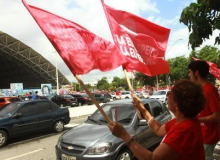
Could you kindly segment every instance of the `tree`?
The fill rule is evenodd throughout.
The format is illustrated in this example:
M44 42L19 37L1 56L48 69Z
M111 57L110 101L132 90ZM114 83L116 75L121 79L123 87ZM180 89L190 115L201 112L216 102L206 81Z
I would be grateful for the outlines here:
M109 88L109 84L106 77L103 77L99 82L98 80L97 87L98 89L103 90L108 90Z
M189 62L188 59L183 56L179 56L181 57L172 58L168 60L168 62L170 69L170 75L169 75L172 82L177 81L181 79L187 79L188 77L188 66Z
M191 33L190 32L189 39L189 43L191 46L193 50L201 45L205 39L209 39L209 36L211 36L214 30L220 30L220 1L218 0L197 0L197 3L192 3L182 11L180 19L180 22L184 23L188 28ZM220 35L218 36L217 36L215 40L215 44L220 44Z

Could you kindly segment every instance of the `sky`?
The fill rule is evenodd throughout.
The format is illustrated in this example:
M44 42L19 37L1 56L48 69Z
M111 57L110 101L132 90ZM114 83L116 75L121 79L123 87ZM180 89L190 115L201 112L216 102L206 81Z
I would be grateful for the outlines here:
M164 27L171 29L167 50L165 54L165 59L173 58L179 56L183 56L188 57L192 49L188 45L188 38L189 34L188 29L185 25L179 22L179 18L183 9L191 3L197 0L105 0L105 3L114 8L127 11ZM21 0L0 0L0 31L4 32L19 40L35 50L56 66L56 55L58 58L58 68L67 78L71 82L75 82L77 81L66 65L57 53L52 45L24 6ZM112 37L100 0L26 0L27 3L43 9L77 23L99 36L113 42ZM121 67L109 72L101 72L97 70L94 70L87 74L80 77L85 82L91 82L96 81L104 77L112 77L117 76L122 78L124 75L122 68ZM213 36L202 45L199 49L206 45L213 45L215 36L219 33L214 32Z

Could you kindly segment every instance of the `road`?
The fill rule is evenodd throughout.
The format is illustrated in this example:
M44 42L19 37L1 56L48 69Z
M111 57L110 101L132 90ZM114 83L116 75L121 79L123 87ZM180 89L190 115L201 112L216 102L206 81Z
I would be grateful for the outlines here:
M60 135L66 131L68 131L71 127L79 124L83 122L87 119L87 116L83 116L85 117L80 117L76 119L72 119L69 125L65 126L65 131L61 133L49 133L31 136L29 136L25 138L14 139L10 141L8 145L0 149L0 159L3 160L54 160L56 159L55 150L55 146Z

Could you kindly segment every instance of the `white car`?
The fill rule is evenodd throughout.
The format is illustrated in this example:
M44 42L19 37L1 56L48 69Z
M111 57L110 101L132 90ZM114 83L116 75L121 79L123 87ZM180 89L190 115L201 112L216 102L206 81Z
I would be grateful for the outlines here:
M149 98L153 99L157 99L161 101L163 103L167 104L167 92L171 91L169 90L159 90L157 91Z
M133 98L131 96L131 92L129 91L125 91L121 92L121 99L128 99Z

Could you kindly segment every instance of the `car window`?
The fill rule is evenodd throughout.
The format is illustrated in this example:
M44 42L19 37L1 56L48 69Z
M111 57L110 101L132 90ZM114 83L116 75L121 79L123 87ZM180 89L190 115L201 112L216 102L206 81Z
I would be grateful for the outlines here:
M163 113L163 110L161 104L158 102L151 102L152 111L155 118L156 117Z
M37 107L38 111L39 115L40 114L53 111L53 109L50 103L48 102L38 102L37 105L38 109Z
M166 91L158 91L153 95L166 95Z
M70 95L65 95L64 98L70 99L74 98Z
M5 99L1 98L3 99L0 99L0 103L3 102L5 102Z
M18 113L22 113L22 116L31 116L36 114L37 113L36 109L36 105L33 103L29 104L26 104L20 108L17 112Z
M19 108L20 104L14 103L9 103L11 104L7 104L1 107L0 110L0 117L6 117L10 116Z
M144 105L144 106L148 111L151 115L152 114L148 103L147 103L145 104Z
M104 112L108 115L111 120L120 122L123 125L127 125L131 123L133 119L136 112L135 108L131 105L128 104L124 105L118 104L120 105L112 104L113 105L107 104L109 105L104 105L103 108ZM107 124L103 116L100 112L100 111L97 110L90 118L91 118L96 121L105 122L107 126Z

